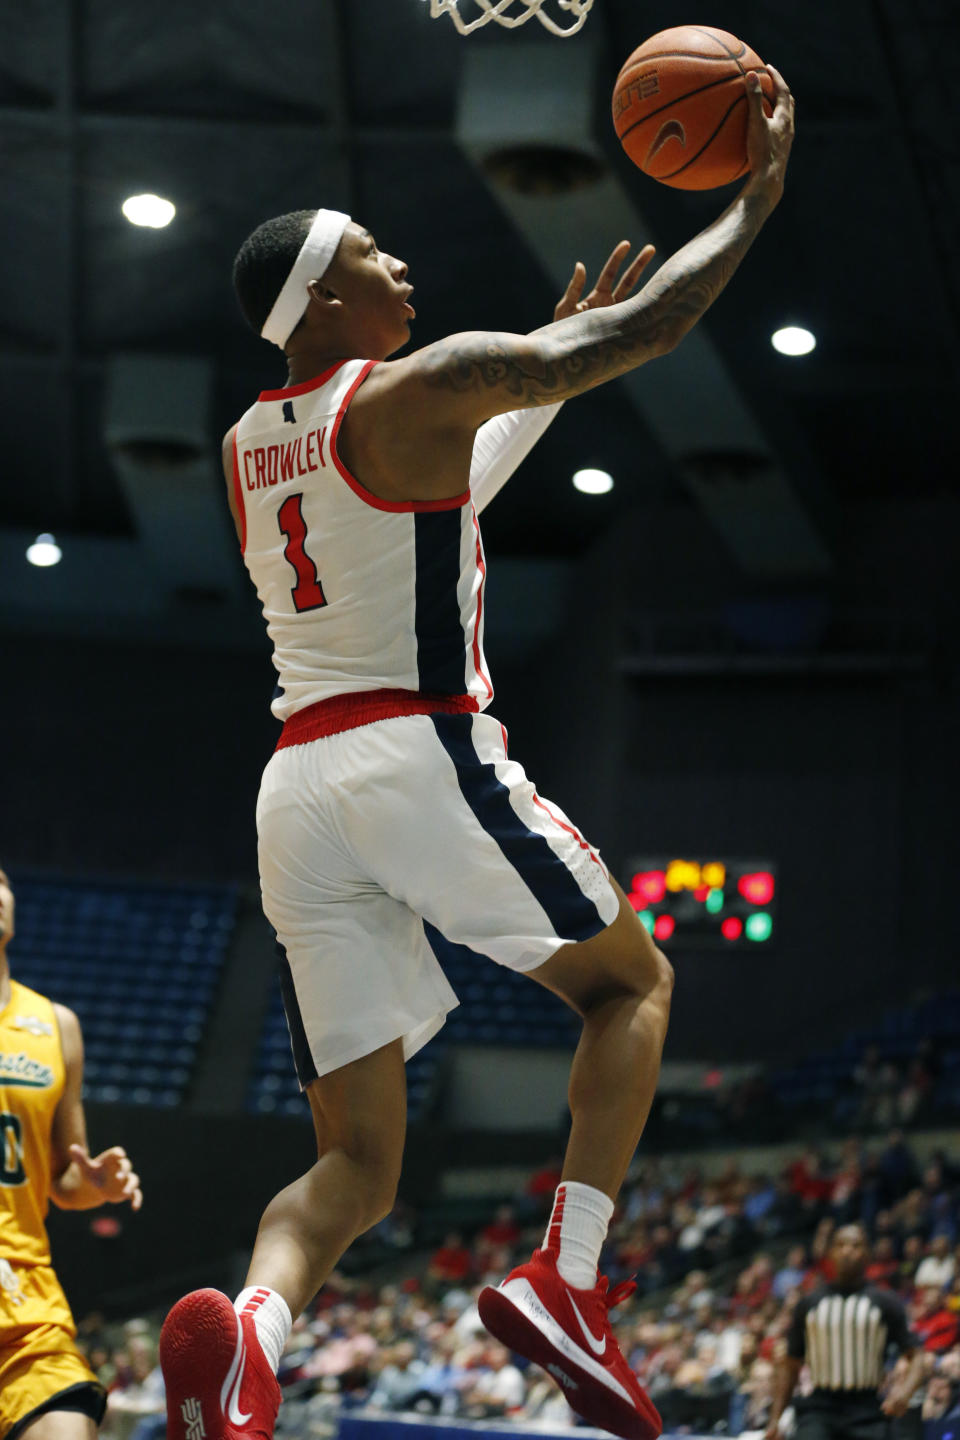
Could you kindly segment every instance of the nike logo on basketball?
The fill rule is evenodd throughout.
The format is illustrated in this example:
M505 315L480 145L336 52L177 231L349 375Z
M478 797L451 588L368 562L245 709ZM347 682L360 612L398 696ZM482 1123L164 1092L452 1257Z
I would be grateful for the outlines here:
M241 1326L238 1330L237 1345L232 1363L221 1391L221 1408L229 1422L238 1428L244 1426L251 1417L252 1412L245 1414L240 1410L238 1402L245 1366L246 1354Z
M670 139L678 139L683 148L686 144L685 130L682 123L675 119L669 119L662 124L646 155L644 165L648 164L654 158Z
M593 1335L587 1326L574 1301L570 1297L570 1304L586 1339L594 1353L599 1357L606 1352L606 1337L602 1336L598 1341Z

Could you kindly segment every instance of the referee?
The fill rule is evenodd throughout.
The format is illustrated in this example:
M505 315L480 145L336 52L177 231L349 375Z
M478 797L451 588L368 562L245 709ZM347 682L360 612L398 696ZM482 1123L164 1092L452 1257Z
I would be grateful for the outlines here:
M837 1230L830 1251L836 1277L833 1283L797 1301L787 1338L786 1354L778 1364L774 1386L774 1400L764 1440L776 1440L780 1416L792 1396L803 1363L808 1364L813 1393L797 1402L797 1425L793 1440L888 1440L890 1418L903 1416L912 1395L927 1375L927 1358L909 1331L902 1302L889 1292L863 1284L868 1257L867 1235L860 1224L850 1224ZM881 1404L878 1391L885 1375L887 1352L891 1345L910 1360L904 1380L893 1387Z

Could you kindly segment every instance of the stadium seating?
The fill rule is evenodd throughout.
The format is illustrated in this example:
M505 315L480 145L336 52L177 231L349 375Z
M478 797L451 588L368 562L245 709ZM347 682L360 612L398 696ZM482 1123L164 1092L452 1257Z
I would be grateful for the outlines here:
M85 1038L85 1095L88 1100L172 1107L181 1102L188 1088L234 926L237 903L233 887L149 886L108 882L19 878L18 882L15 978L77 1011Z

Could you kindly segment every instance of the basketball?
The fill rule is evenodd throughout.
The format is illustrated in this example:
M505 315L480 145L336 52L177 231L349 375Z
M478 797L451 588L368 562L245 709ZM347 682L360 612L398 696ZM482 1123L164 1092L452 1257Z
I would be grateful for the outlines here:
M767 115L772 114L773 82L759 56L737 37L721 29L689 25L664 30L649 38L630 55L618 75L613 94L613 118L616 132L627 155L644 173L666 185L686 190L704 190L723 186L744 176L748 172L747 145L748 100L745 76L748 70L759 70Z

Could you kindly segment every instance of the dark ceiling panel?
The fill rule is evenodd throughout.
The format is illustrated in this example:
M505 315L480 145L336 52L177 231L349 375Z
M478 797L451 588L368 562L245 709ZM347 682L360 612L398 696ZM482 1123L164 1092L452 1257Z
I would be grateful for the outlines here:
M64 52L64 5L58 0L31 0L30 4L6 3L0 18L0 104L46 105L54 100L62 77Z
M0 184L3 196L3 262L0 266L0 334L29 347L57 349L65 322L64 255L73 242L69 227L66 148L60 127L45 117L21 115L8 118L0 127Z
M99 437L102 357L124 347L214 355L218 365L211 446L263 385L283 383L283 357L245 330L229 287L231 260L246 234L267 216L319 203L352 211L409 264L417 308L415 345L466 327L526 330L548 321L556 298L538 263L453 139L453 126L463 61L469 46L562 45L531 23L519 36L492 30L464 40L447 19L430 20L425 0L279 0L268 7L250 0L34 0L4 7L0 21L0 180L4 197L4 248L0 276L0 361L8 389L0 440L26 465L34 435L59 481L57 505L76 524L114 534L128 526ZM953 90L960 43L954 0L852 0L817 11L797 0L726 0L710 17L782 67L798 97L798 135L784 202L704 324L778 454L808 453L807 470L843 500L945 493L953 482L952 432L958 337L960 167ZM517 553L575 553L638 499L681 494L657 447L611 385L568 407L486 521L490 547ZM612 133L606 98L622 60L644 37L677 21L675 0L597 0L583 33L598 49L597 140L626 183L666 257L718 214L734 192L689 195L656 185L629 167ZM119 214L123 197L143 189L169 195L179 210L165 231L134 230ZM769 331L787 321L806 321L819 337L815 353L798 362L773 355ZM49 523L50 494L20 487L0 513L0 523ZM574 465L593 462L612 469L617 488L599 502L576 495L568 480Z
M329 113L337 58L332 48L329 5L306 6L283 0L264 9L242 0L224 0L207 10L188 0L167 0L162 6L118 5L111 0L85 0L82 11L83 101L143 113L229 114L303 110L322 118Z
M5 369L3 375L2 480L4 523L15 525L28 525L35 521L38 530L53 528L68 518L61 504L58 492L57 475L61 468L63 449L63 430L62 384L53 370L39 371L31 368Z

